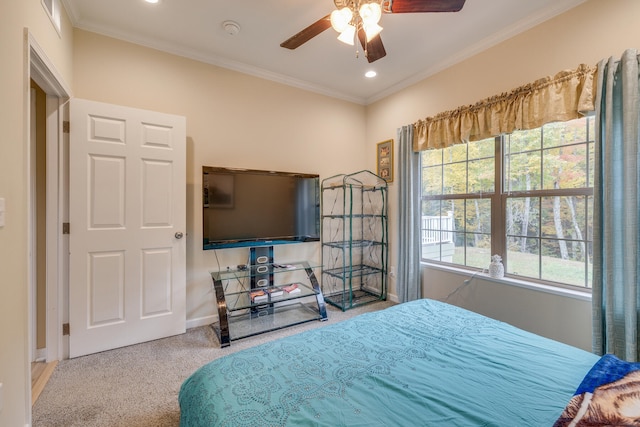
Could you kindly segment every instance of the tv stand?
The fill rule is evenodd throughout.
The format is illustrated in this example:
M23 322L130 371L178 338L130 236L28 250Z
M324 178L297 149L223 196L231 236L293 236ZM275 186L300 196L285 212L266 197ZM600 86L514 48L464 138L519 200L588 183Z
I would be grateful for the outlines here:
M283 264L273 263L273 247L251 247L250 267L241 269L231 269L211 272L218 310L219 322L211 325L217 334L222 348L229 346L231 341L240 339L315 320L327 321L327 314L324 298L314 272L321 265L312 265L307 261L288 262Z

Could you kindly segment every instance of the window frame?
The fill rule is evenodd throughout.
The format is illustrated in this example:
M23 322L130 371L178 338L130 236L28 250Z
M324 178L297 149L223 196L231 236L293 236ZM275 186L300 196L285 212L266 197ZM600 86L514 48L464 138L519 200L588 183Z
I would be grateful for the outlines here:
M41 3L45 11L56 31L61 38L61 7L60 0L41 0Z
M542 279L542 249L538 254L538 278L509 273L508 263L507 208L508 200L518 198L530 198L539 200L543 198L554 197L579 196L593 199L593 183L590 174L590 163L595 161L592 153L589 149L589 144L594 144L594 135L590 135L590 125L588 121L585 125L587 129L587 140L558 146L562 147L585 144L587 158L585 187L552 189L524 190L508 191L506 181L505 148L508 135L501 135L494 137L494 187L493 192L460 193L454 194L424 195L420 192L420 212L422 216L424 201L438 201L485 199L491 199L491 254L502 254L503 261L505 268L505 278L551 286L557 288L591 292L591 287L589 281L589 274L586 268L590 264L587 258L585 262L584 285L578 285ZM467 258L465 249L465 264L461 264L433 259L424 258L421 250L420 257L422 263L448 266L473 271L484 270L467 264ZM593 234L588 227L589 219L585 214L585 235L581 241L587 247L593 243ZM541 243L544 240L555 240L539 234L531 237ZM420 156L421 186L423 181L423 173L426 167L422 162L423 156ZM543 140L540 147L534 150L542 153L550 148L544 146ZM593 204L586 206L587 212L593 214ZM469 156L467 148L466 162L468 171ZM469 191L468 178L467 174L466 190ZM544 164L544 156L541 154L541 163ZM576 239L555 239L560 240L571 241ZM421 236L425 229L421 227L420 231ZM544 127L540 127L542 137ZM594 120L590 116L587 120ZM464 234L469 234L465 229Z

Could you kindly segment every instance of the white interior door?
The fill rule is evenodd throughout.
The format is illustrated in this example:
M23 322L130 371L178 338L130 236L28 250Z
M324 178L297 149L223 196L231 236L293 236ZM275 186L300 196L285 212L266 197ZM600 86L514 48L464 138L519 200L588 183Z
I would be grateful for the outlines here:
M185 299L185 249L186 193L186 121L183 117L72 98L70 105L70 210L69 356L74 357L147 341L185 332L186 314Z

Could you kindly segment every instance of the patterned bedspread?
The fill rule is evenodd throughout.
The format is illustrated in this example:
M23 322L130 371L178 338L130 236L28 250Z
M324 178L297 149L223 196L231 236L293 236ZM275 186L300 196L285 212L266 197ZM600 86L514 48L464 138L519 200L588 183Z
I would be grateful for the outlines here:
M617 426L640 426L640 363L632 363L621 360L615 356L609 354L602 357L587 374L578 388L576 393L554 425L556 427Z
M521 330L507 324L443 303L426 299L402 304L268 343L215 360L199 369L183 383L179 395L182 427L207 426L475 426L552 426L586 374L598 359L595 355Z

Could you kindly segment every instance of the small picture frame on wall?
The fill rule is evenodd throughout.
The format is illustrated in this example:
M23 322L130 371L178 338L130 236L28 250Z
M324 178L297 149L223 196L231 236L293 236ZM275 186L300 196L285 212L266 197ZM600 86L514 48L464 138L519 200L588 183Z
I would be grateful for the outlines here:
M389 139L391 140L384 141L377 144L377 175L384 179L389 183L393 181L394 174L393 167L393 139Z

